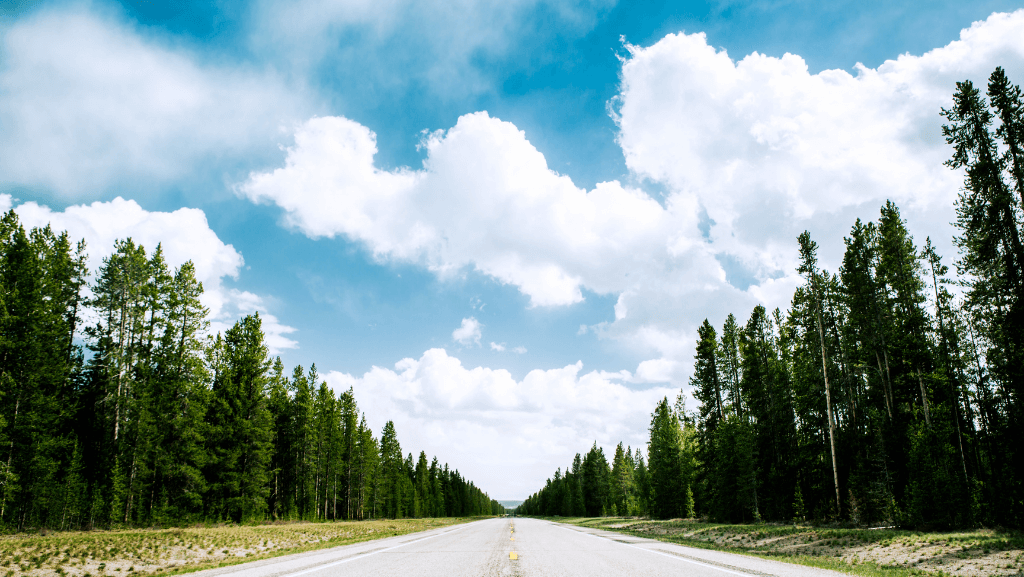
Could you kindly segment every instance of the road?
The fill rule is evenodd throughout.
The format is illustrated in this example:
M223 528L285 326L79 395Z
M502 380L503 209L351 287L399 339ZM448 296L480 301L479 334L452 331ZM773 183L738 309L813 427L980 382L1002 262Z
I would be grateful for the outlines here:
M840 577L840 573L735 554L697 549L609 532L526 518L498 518L313 552L292 555L195 573L195 577L348 577L403 576L444 577L555 576L559 577L666 576L711 577Z

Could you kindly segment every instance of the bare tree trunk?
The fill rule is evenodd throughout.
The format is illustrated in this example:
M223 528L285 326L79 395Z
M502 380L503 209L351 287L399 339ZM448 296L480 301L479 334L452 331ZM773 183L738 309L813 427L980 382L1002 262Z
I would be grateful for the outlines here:
M883 348L883 357L885 368L886 395L888 395L890 405L895 406L892 390L891 374L888 360L887 347L883 336L882 342Z
M827 367L824 334L821 313L821 307L820 300L816 298L818 301L817 322L820 340L823 372L826 394L826 400L832 465L837 507L837 516L841 514L841 502L840 491L838 483L838 475L834 436L835 434L835 424L833 414L831 399L831 389L827 371Z
M345 510L346 520L352 519L353 515L352 496L351 491L352 479L351 481L352 471L352 464L354 450L350 448L348 452L349 457L346 465L347 471L345 479L346 479L345 498Z
M891 423L893 417L893 413L889 395L888 392L888 387L886 383L886 376L882 364L881 358L877 350L875 352L876 360L880 377L882 379L883 389L883 394L889 418Z
M926 426L931 427L930 418L930 413L928 400L920 369L918 367L917 372L922 399L922 403Z
M2 520L6 509L6 503L7 487L10 477L11 462L13 454L13 437L9 445L9 453L4 474L4 481L2 502L0 502L0 520ZM20 407L20 394L16 399L16 404L11 429L13 433Z

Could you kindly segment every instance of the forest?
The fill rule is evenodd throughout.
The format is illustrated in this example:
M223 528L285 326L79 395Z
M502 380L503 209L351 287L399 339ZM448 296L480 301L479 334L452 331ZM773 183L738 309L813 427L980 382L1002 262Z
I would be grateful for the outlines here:
M359 410L351 388L336 397L314 367L295 367L288 376L280 358L270 358L258 314L243 318L222 334L209 335L209 314L200 301L204 290L190 261L171 271L159 245L149 253L130 239L118 241L91 278L87 269L85 245L47 228L25 229L12 209L0 218L0 531L182 525L187 523L465 516L500 514L505 508L438 458L404 456L393 422L388 422L377 439Z
M979 526L1024 527L1024 243L1024 98L999 67L991 74L985 96L969 81L957 83L951 109L942 109L943 134L953 153L945 164L966 174L956 205L955 275L926 238L923 248L915 243L897 206L887 201L875 222L856 221L845 238L845 253L837 274L818 267L817 245L806 231L798 238L802 280L786 312L756 307L744 323L729 314L719 330L706 320L699 329L690 387L700 407L689 412L681 395L672 405L666 397L652 412L646 454L618 444L611 462L596 444L519 506L519 514L574 516L623 515L663 518L698 517L722 522L815 521L941 529Z

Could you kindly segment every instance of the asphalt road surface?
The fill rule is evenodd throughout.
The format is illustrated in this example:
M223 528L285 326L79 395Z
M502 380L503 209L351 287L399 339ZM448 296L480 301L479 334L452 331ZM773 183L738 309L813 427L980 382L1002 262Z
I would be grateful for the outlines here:
M660 576L715 577L840 577L840 573L735 554L697 549L609 532L526 518L497 518L396 537L199 572L195 576L293 577L400 576L448 577L549 576L565 577Z

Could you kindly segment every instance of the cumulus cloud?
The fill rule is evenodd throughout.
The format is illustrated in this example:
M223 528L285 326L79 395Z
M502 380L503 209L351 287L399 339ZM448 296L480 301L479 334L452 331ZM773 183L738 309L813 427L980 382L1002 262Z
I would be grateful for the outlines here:
M671 34L649 47L627 45L629 56L623 62L621 91L612 104L628 168L640 179L661 182L668 193L661 204L635 188L608 181L587 192L553 170L517 127L481 112L462 116L453 128L431 134L423 141L428 155L421 169L382 170L374 164L375 136L369 128L342 117L312 118L298 129L283 168L254 174L236 190L253 201L280 205L287 223L313 237L343 236L363 244L379 259L419 263L443 276L470 268L518 288L534 306L559 306L581 302L584 289L617 296L614 321L590 326L597 335L618 340L651 360L637 367L637 381L684 383L690 369L695 328L706 316L719 323L729 311L743 318L756 303L785 308L797 283L795 236L807 227L822 247L823 264L835 271L842 253L842 237L857 217L872 219L887 198L898 202L920 242L927 234L952 258L952 205L962 176L941 165L950 153L941 137L939 108L949 105L956 81L970 78L981 84L996 65L1003 65L1013 79L1024 77L1024 12L997 14L963 31L959 40L920 56L905 54L872 70L858 64L855 75L836 69L812 74L799 56L769 57L755 53L738 60L708 45L703 34Z
M551 370L532 370L519 382L506 370L478 367L470 369L441 349L430 349L418 359L405 358L392 369L375 367L360 377L333 371L324 377L336 392L351 387L374 429L379 432L387 419L394 421L405 452L424 450L457 467L496 498L521 497L535 490L553 470L552 462L569 466L574 454L595 441L608 452L620 441L635 446L645 445L650 412L661 397L673 398L677 389L658 387L636 390L620 383L629 373L584 372L582 362Z
M313 111L302 95L270 72L201 64L202 58L178 45L170 47L118 21L89 11L63 8L45 9L0 30L0 94L0 183L46 187L68 198L80 198L102 192L112 185L163 185L193 175L214 158L221 163L239 162L246 164L275 157L283 127L309 115Z
M920 56L905 54L872 70L857 63L854 75L840 69L811 74L800 55L787 54L778 59L755 53L738 60L708 45L704 34L671 34L649 47L627 46L631 55L622 68L622 91L617 99L619 138L629 168L639 175L666 184L680 196L693 197L708 216L710 239L718 252L729 255L764 281L778 271L790 272L795 256L792 239L803 229L816 224L831 245L841 238L828 228L847 230L855 216L873 218L886 198L894 200L916 221L917 229L927 229L950 249L952 206L963 176L941 165L951 154L941 135L940 107L949 107L956 82L969 78L982 86L996 65L1006 68L1011 78L1024 79L1024 10L1009 14L997 14L962 31L959 40Z
M549 169L544 158L515 126L482 112L463 116L449 132L430 135L423 144L429 153L423 170L383 171L374 166L375 136L369 129L343 117L312 118L295 133L295 145L288 150L285 166L272 172L254 173L237 191L254 201L275 203L286 211L286 222L313 237L343 235L368 245L378 257L419 262L442 274L469 266L519 288L535 306L571 304L582 300L581 285L603 293L622 291L632 283L622 265L657 258L657 247L672 239L670 222L660 205L640 191L605 182L589 193L574 186L570 179Z
M505 345L493 342L491 342L490 345L491 350L493 350L499 352L504 352L506 349Z
M102 259L111 254L115 240L131 238L150 252L160 243L169 267L176 268L190 259L195 266L197 278L204 286L203 304L210 309L212 331L223 331L240 317L257 311L261 313L268 346L274 351L296 347L298 343L284 336L295 331L268 312L264 298L252 293L224 286L224 278L237 278L243 262L242 256L232 245L224 243L209 226L204 211L192 208L182 208L172 212L153 212L145 210L137 202L118 197L112 201L70 206L60 212L34 202L26 202L13 207L26 228L50 226L56 231L67 231L73 240L84 239L87 245L88 267L94 273L102 264ZM0 209L8 209L14 204L10 195L0 194Z
M460 327L456 328L452 334L452 339L464 345L476 344L479 347L482 336L481 325L478 320L472 317L462 319ZM495 348L494 343L491 343L492 348Z

